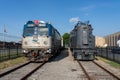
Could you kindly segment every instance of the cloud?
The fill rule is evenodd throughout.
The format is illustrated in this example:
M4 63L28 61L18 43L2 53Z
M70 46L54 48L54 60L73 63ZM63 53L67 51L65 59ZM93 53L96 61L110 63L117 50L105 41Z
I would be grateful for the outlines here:
M94 5L88 5L90 6L86 6L79 9L83 12L86 12L91 11L97 7Z
M69 21L71 23L77 23L79 21L79 17L72 17L74 18L70 18Z

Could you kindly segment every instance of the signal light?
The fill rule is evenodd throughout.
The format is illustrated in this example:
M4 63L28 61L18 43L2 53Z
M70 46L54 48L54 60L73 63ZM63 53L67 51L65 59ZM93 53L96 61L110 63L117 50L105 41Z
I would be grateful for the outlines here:
M34 20L34 24L37 25L39 24L39 20Z

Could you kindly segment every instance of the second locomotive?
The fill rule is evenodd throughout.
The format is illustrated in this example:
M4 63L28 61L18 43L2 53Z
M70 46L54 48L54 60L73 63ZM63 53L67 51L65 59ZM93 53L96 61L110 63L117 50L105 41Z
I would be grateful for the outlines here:
M74 59L83 60L93 60L94 58L94 54L95 50L94 52L95 46L95 38L93 34L92 33L93 28L92 27L89 23L84 23L79 21L75 26L74 28L70 33L70 48L72 49L73 53Z

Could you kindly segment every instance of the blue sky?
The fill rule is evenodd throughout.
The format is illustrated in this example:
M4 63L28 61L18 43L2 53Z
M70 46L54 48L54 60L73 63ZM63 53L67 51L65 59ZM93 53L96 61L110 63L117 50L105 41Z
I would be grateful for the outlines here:
M94 30L93 29L93 34L96 36L103 36L114 33L120 31L120 0L0 0L0 33L3 33L3 29L4 25L6 26L7 34L18 36L22 36L22 32L23 26L28 20L34 20L36 19L46 21L50 21L51 23L61 34L62 35L66 32L68 32L69 33L73 28L75 24L75 21L79 20L84 22L85 21L89 20L91 25L93 26Z

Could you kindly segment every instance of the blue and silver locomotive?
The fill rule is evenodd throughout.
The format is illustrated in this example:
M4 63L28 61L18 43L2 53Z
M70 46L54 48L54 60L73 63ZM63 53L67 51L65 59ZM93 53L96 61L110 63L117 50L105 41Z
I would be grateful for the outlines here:
M59 52L59 51L61 47L62 39L60 33L49 23L44 22L44 21L35 20L33 21L29 21L24 25L23 34L22 43L23 53L25 53L28 58L33 61L36 60L45 60L49 57L53 55L58 52Z
M74 28L70 33L70 48L72 49L74 58L80 60L93 60L94 58L94 54L95 42L95 38L93 34L92 33L93 28L92 27L89 23L84 23L79 21L75 26Z

